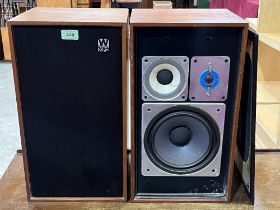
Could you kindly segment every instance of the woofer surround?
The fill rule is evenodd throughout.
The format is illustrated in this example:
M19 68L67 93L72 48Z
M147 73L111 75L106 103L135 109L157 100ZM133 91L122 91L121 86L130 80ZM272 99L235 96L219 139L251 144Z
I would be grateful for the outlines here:
M225 108L225 104L200 104L186 103L182 104L154 103L147 103L142 105L142 174L145 176L171 176L169 175L186 176L194 175L201 176L218 176L220 169L221 146L222 144Z

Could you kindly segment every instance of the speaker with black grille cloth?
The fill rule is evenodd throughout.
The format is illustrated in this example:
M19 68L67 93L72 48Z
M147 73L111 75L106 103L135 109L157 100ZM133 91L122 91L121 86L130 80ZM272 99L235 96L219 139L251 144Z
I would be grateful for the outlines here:
M131 182L131 200L139 201L230 201L232 197L232 188L236 140L239 114L243 69L245 57L248 24L242 19L227 10L160 10L150 10L141 9L133 10L130 21L131 49L131 73L132 115Z
M75 9L35 8L16 17L9 22L9 30L12 47L14 72L24 161L28 198L32 200L117 200L121 201L126 200L127 191L126 116L126 30L128 9Z

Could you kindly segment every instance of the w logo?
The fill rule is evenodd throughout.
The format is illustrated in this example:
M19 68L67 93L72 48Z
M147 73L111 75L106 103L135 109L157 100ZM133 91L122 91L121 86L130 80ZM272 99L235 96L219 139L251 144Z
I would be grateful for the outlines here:
M110 46L109 39L98 39L98 52L109 52L109 50Z

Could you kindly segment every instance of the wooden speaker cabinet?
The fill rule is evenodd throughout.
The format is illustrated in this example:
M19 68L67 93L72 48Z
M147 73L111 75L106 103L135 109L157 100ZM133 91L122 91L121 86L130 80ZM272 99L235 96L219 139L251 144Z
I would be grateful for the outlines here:
M8 25L11 44L13 65L20 129L24 159L26 183L28 198L33 201L80 200L108 200L125 201L127 197L127 151L126 137L127 127L126 122L127 111L126 104L127 96L126 92L127 88L126 80L127 28L128 9L75 9L35 8L10 20Z
M131 160L131 200L142 202L161 201L179 202L183 201L198 202L204 201L211 202L229 202L233 194L233 179L239 119L241 95L248 30L248 22L227 10L185 9L168 10L162 9L154 10L138 9L132 11L130 22L131 84L131 119L132 137Z

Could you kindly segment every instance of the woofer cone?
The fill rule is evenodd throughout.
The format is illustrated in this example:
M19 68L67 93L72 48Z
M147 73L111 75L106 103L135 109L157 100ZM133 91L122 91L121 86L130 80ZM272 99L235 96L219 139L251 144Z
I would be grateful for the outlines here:
M220 145L220 135L219 128L216 122L208 113L198 108L190 106L176 106L159 113L149 124L145 132L144 139L144 145L147 155L154 164L161 169L167 172L177 174L186 174L198 171L207 166L214 158L218 152Z

